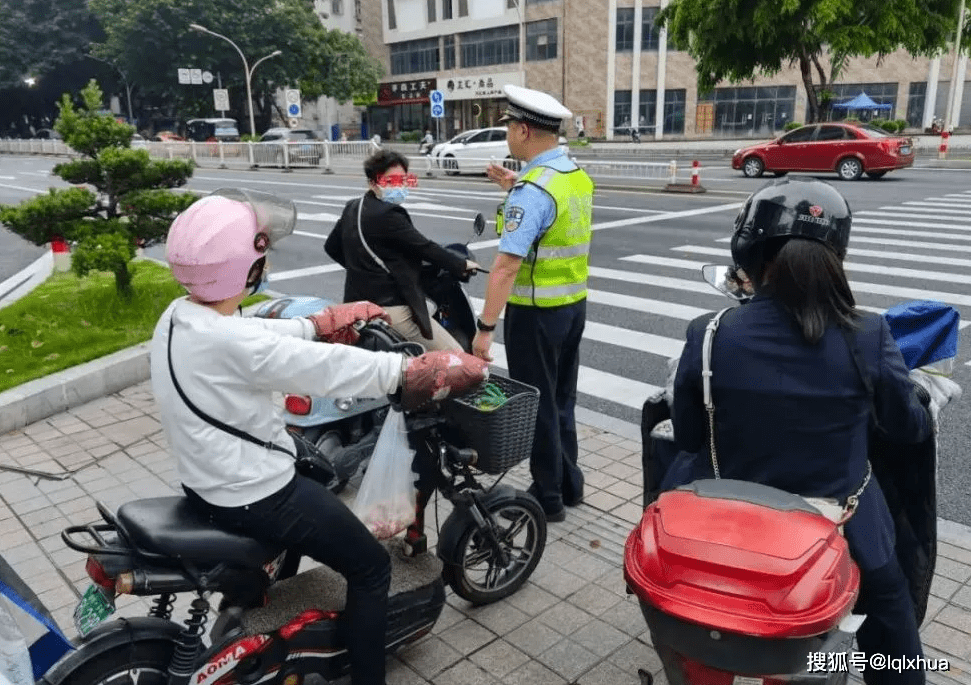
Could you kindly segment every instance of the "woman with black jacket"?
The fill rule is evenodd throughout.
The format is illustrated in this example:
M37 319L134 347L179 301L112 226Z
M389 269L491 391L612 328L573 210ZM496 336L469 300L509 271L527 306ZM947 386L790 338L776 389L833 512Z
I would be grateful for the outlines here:
M408 189L417 185L417 177L407 174L408 160L399 153L381 150L368 158L363 165L370 189L362 198L349 201L325 243L325 253L347 270L343 302L367 300L381 306L391 318L391 325L408 340L421 343L429 350L463 350L458 342L430 316L425 295L418 284L422 263L426 261L449 271L458 277L479 266L427 238L415 228L406 209L400 205L408 195Z

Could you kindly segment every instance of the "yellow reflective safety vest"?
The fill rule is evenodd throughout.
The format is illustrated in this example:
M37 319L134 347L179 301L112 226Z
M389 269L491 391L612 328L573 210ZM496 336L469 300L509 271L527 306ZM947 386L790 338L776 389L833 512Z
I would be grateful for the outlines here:
M592 208L594 185L587 173L580 168L566 172L540 165L532 169L522 176L519 183L531 183L546 192L554 201L556 214L553 222L543 230L524 259L515 280L509 303L513 304L548 308L566 305L581 301L587 297L587 288L589 253L592 231ZM505 206L504 202L499 206L496 227L500 236L503 230Z

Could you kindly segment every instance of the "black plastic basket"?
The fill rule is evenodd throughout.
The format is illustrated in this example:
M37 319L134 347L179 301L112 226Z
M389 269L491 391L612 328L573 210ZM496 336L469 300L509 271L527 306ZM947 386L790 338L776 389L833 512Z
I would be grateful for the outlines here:
M450 421L460 429L470 447L477 451L478 459L474 467L487 474L501 474L529 457L533 443L539 400L539 389L503 376L491 375L488 382L500 388L507 398L506 402L498 408L488 411L476 408L476 401L485 394L484 389L446 402L443 408Z

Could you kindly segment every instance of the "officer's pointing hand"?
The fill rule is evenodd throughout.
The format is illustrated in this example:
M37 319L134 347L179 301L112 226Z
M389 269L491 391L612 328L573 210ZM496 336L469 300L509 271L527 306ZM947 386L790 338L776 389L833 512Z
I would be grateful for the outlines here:
M472 354L488 362L494 361L489 352L492 342L492 332L480 331L477 332L472 344Z
M511 170L495 164L490 164L487 168L487 174L490 180L498 184L503 190L508 191L515 183L517 177L516 173Z

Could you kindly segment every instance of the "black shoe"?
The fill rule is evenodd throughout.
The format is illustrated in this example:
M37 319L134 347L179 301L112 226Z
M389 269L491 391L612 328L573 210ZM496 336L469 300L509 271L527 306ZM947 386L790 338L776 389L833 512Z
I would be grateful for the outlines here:
M547 522L564 522L566 519L566 512L565 508L560 508L557 512L551 513L546 512L545 516Z
M564 499L564 505L567 507L576 507L583 503L584 500L582 495L578 497L570 500Z

